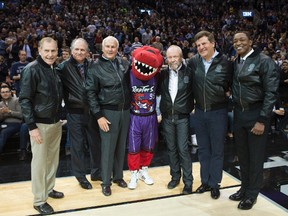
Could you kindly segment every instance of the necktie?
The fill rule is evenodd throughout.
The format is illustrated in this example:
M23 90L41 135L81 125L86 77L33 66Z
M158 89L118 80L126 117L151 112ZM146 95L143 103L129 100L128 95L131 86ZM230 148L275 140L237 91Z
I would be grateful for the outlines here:
M85 74L84 65L82 64L78 64L77 66L80 74L83 80L85 80Z
M244 64L244 59L242 58L240 58L240 60L238 64L238 66L239 72L241 70Z

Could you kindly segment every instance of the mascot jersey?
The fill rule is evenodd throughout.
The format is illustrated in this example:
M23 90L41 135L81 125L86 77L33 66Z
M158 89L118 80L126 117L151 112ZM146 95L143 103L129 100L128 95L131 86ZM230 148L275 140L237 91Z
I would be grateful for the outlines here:
M146 81L142 81L136 78L133 73L130 73L130 79L132 96L131 103L131 112L136 115L140 115L145 116L150 115L155 113L156 101L155 102L156 96L157 81L155 76L150 79L150 80Z
M156 104L157 75L163 63L163 57L157 49L148 46L144 46L135 50L132 55L132 69L130 75L130 85L132 94L131 107L128 154L128 164L129 170L138 170L143 166L149 166L153 156L153 151L158 135L158 127L157 118L155 110Z

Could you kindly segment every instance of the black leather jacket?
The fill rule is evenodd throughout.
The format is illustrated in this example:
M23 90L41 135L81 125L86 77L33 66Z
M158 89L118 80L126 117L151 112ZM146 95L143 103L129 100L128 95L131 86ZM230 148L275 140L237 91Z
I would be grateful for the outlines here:
M66 108L68 113L76 113L80 114L87 113L89 109L88 104L86 93L85 84L85 80L83 80L78 70L77 65L78 64L76 60L71 56L67 61L65 61L58 65L57 70L58 74L61 79L63 86L64 97L65 105ZM92 62L85 60L84 65L85 76L87 76L88 67L92 66Z
M171 97L169 91L169 68L162 71L161 71L159 83L160 93L161 94L160 109L161 113L164 118L170 116L177 115L180 117L178 118L184 117L188 117L191 111L193 110L194 106L194 100L192 90L192 73L186 70L186 67L183 63L182 66L178 72L178 90L174 103L172 103Z
M204 111L208 111L215 110L228 107L228 98L225 93L228 92L231 84L232 79L233 69L232 62L228 61L226 57L220 53L214 58L206 74L205 71L205 67L202 61L202 57L198 54L188 61L187 68L193 73L193 91L196 103L196 107Z
M233 99L237 106L243 110L247 110L252 109L258 107L262 107L260 114L257 121L264 123L271 117L272 110L278 96L279 76L276 65L271 58L267 56L259 51L254 51L245 61L241 71L239 71L238 66L239 59L236 59L234 63L234 73L232 91Z
M41 123L50 124L58 122L60 118L59 117L61 107L62 95L62 87L60 79L54 69L55 65L51 66L45 63L40 56L36 60L28 64L24 69L21 74L21 89L20 93L19 100L21 106L24 119L28 126L30 130L37 128L36 123Z
M111 61L100 56L98 60L89 67L86 80L86 88L89 106L90 106L90 110L94 116L98 119L104 116L101 111L102 109L115 110L128 110L130 107L130 94L128 82L129 78L129 62L124 60L120 57L116 57L114 60L115 66Z

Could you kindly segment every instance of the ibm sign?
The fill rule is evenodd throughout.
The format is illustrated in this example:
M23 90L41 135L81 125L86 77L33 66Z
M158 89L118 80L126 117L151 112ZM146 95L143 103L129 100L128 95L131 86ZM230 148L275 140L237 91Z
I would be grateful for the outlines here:
M254 12L252 11L242 11L242 17L254 17Z

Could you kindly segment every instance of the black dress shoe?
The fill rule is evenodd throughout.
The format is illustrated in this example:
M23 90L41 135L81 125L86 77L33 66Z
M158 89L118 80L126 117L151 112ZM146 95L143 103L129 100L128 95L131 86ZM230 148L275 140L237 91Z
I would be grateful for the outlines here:
M191 194L192 194L192 186L187 186L185 185L183 189L182 194L186 195Z
M247 210L251 209L256 202L257 201L256 197L254 200L254 198L244 197L240 202L238 205L238 208L243 210Z
M229 196L229 199L235 201L241 201L245 196L245 192L240 189L241 190L239 190L235 193Z
M120 180L114 180L113 182L117 184L119 187L126 188L127 187L127 183L122 179L118 179Z
M92 189L92 185L91 184L86 178L87 177L79 177L81 178L77 177L76 178L78 181L80 185L83 189Z
M102 193L106 196L110 196L112 192L111 191L111 187L109 186L102 186Z
M48 197L56 199L59 199L64 197L64 194L61 192L57 192L59 191L52 190L48 195Z
M214 199L218 199L220 196L220 192L219 188L211 188L211 197Z
M203 193L207 191L211 191L209 190L211 189L209 185L206 184L202 184L197 188L196 193Z
M43 204L38 206L34 206L34 209L38 211L41 215L45 215L54 213L54 211L52 207L47 203L45 203Z
M180 181L178 180L172 180L168 183L167 188L169 189L173 189L178 185Z

